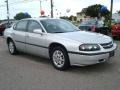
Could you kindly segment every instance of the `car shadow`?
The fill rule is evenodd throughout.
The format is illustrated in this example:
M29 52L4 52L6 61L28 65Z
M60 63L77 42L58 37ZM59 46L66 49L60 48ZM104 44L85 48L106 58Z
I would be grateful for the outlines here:
M113 69L114 64L109 62L110 61L98 64L86 66L82 67L84 66L72 66L67 70L63 71L66 72L73 73L75 72L78 73L76 72L81 73L95 73L96 71L96 73L100 72L98 73L103 72L108 72L112 69ZM31 60L35 62L41 63L47 65L48 65L52 68L50 69L54 69L52 66L52 64L50 60L48 59L37 56L36 56L29 54L24 53L20 53L20 57L21 56L27 59Z
M102 63L93 65L85 66L73 66L72 65L71 70L75 71L74 70L76 71L85 72L105 72L110 70L111 68L112 70L112 65L113 67L112 63L108 62L106 62Z
M43 57L38 56L26 53L24 53L22 52L21 54L21 51L18 55L28 59L33 61L46 64L50 64L50 60Z

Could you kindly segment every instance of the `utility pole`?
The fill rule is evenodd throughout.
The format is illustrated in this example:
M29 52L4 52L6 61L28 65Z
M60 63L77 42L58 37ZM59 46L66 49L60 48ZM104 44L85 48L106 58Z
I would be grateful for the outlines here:
M9 11L8 0L4 1L6 2L7 10L7 19L9 25Z
M42 3L41 5L42 1L40 0L40 13L42 9Z
M110 26L112 22L112 18L113 6L113 0L111 0L110 12Z
M55 17L53 15L53 0L50 0L51 4L51 18Z

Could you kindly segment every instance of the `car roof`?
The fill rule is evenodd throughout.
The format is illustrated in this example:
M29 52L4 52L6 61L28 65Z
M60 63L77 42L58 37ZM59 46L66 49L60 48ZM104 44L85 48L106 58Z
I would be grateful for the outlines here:
M20 19L23 20L38 20L36 21L40 20L53 19L58 19L60 18L55 18L43 17L40 17L36 18L32 18Z

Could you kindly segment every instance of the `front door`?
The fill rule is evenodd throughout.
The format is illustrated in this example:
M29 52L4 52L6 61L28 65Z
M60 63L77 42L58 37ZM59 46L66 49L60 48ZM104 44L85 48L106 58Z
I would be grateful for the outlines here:
M32 20L31 19L28 25L28 31L26 35L26 46L27 52L38 55L46 57L48 57L48 48L46 44L46 38L47 34L37 34L33 32L33 30L38 29L42 29L39 23L39 22Z

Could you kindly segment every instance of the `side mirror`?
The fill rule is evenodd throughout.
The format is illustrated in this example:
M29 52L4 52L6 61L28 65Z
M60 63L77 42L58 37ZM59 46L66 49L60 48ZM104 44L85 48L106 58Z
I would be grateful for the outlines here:
M42 29L36 29L32 31L37 34L42 34L42 32L43 34Z

